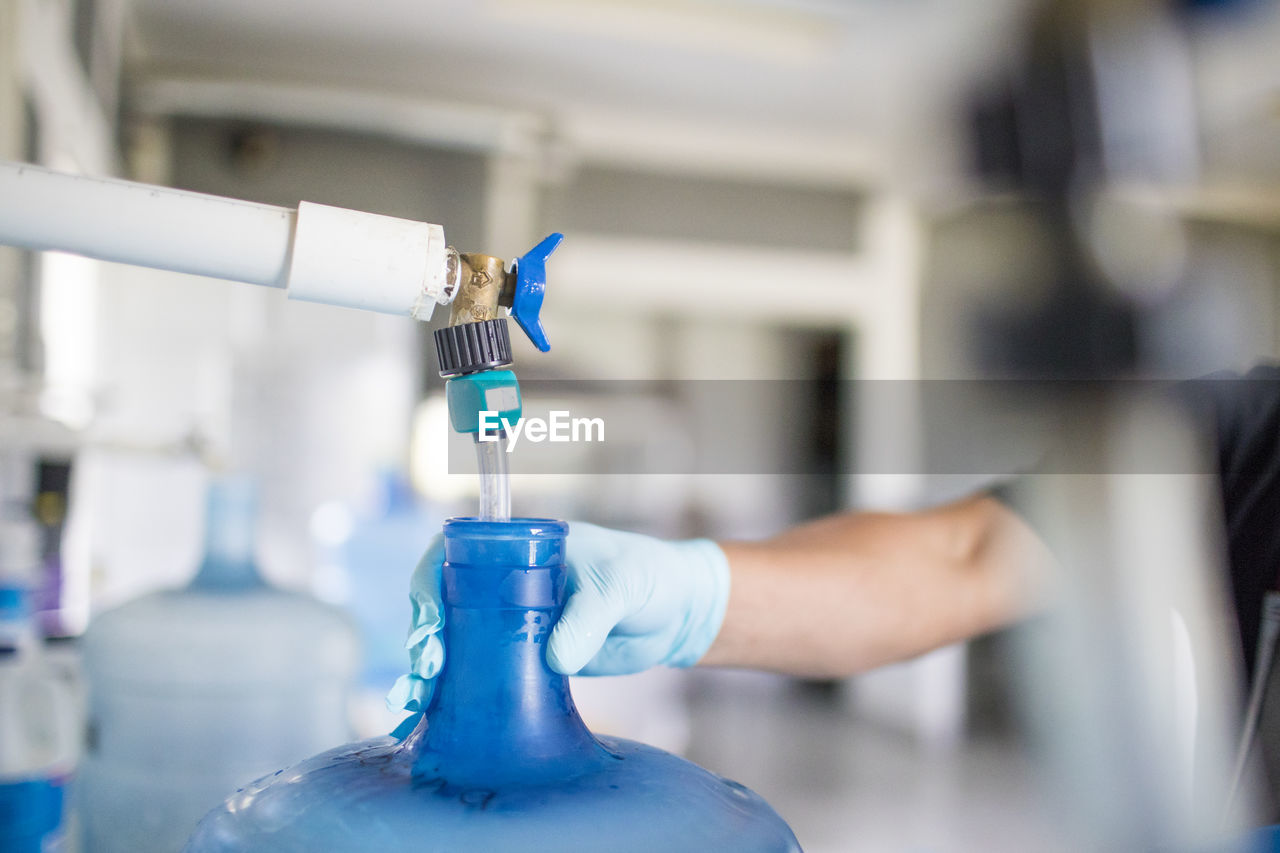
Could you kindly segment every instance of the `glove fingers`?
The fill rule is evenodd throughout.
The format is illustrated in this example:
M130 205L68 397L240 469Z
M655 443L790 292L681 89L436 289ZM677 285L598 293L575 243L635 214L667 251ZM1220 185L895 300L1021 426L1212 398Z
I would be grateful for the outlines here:
M422 678L413 674L400 676L385 699L387 710L396 711L403 709L416 713L425 710L434 691L434 681Z
M553 628L546 650L547 663L553 670L566 675L575 674L594 657L604 644L611 630L626 614L621 602L597 589L587 587L574 592L569 599L561 617Z
M398 680L386 698L388 707L393 709L403 708L415 712L424 709L432 693L435 677L441 669L444 655L443 644L439 635L444 622L440 596L440 579L444 556L444 544L442 536L436 535L414 570L410 583L411 618L406 646L409 652L409 673Z
M608 638L601 648L581 670L578 674L588 676L611 676L632 674L644 671L662 662L661 657L665 647L663 638L648 636L614 636Z
M410 598L412 609L410 627L406 647L411 647L421 642L427 634L438 632L443 624L440 589L440 581L444 555L443 538L437 534L415 568L410 581Z
M413 618L415 626L422 624L432 616L439 619L441 573L444 560L444 539L438 533L433 539L412 573L410 584L410 597L414 609Z
M443 643L438 635L432 634L427 637L421 646L410 649L410 672L424 679L431 679L438 675L442 667L444 658L444 650Z

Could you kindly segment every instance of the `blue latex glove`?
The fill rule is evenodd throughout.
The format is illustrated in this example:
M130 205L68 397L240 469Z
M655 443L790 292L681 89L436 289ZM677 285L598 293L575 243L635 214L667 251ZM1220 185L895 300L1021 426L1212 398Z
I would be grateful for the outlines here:
M416 567L411 578L410 595L412 610L410 627L406 645L410 659L410 672L397 680L386 700L389 710L405 709L417 713L424 711L430 699L435 678L443 665L444 649L440 633L443 627L443 608L440 596L440 579L444 556L444 540L442 534L437 534Z
M729 593L729 567L723 551L709 539L673 542L573 521L567 543L568 602L547 643L547 663L562 674L611 675L634 673L659 665L683 667L694 665L713 643L723 621ZM413 617L408 642L412 672L398 680L387 699L389 707L419 712L427 707L434 678L443 663L443 609L440 597L440 577L443 558L443 540L437 536L415 570L411 583Z
M615 675L639 672L657 665L685 667L695 664L711 645L723 623L730 583L728 561L719 546L707 539L673 542L574 521L566 544L570 597L547 643L547 661L551 668L564 674Z

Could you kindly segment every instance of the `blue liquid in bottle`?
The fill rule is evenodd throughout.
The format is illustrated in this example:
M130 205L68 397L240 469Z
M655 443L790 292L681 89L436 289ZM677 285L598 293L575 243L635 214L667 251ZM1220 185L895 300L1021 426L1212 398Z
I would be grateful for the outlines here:
M797 851L799 845L783 820L754 792L668 753L629 740L591 735L575 710L567 679L546 667L544 645L564 602L566 523L528 518L502 522L455 519L445 523L446 557L442 582L446 660L425 716L404 739L375 738L331 750L245 787L203 820L186 847L187 853L351 851L626 851Z

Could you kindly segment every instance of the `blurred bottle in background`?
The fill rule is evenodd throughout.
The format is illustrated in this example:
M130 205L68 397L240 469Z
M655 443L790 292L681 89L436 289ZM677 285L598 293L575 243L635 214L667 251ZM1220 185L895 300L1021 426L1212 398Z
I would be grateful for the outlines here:
M67 522L73 466L73 459L68 455L44 454L36 460L36 482L35 517L40 529L40 544L39 549L41 580L37 589L34 606L42 632L48 638L64 638L77 633L77 621L68 608L68 576L63 553L63 543Z
M75 691L60 671L43 658L41 640L31 604L31 594L37 582L40 559L39 531L34 520L15 512L20 517L0 518L0 849L10 853L62 853L76 848L70 843L74 838L69 808L69 788L75 767L82 722L81 707Z
M99 853L179 850L201 816L246 782L349 739L348 698L359 655L357 639L349 621L336 610L309 597L272 588L260 576L255 558L256 489L247 478L216 479L208 491L204 556L197 575L187 588L148 595L94 618L83 642L90 701L82 803L86 848Z
M408 659L405 643L411 613L408 593L411 574L433 538L439 531L446 515L440 507L419 497L406 474L394 469L380 470L371 500L360 506L350 506L344 502L329 502L319 507L311 519L311 532L318 549L320 594L344 606L357 623L363 651L355 709L355 725L359 736L384 735L396 726L405 713L387 710L384 699L389 689L406 670Z

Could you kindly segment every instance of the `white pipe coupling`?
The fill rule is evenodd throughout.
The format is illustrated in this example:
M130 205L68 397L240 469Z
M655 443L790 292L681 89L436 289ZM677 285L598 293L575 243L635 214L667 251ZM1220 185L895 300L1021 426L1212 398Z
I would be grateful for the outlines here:
M442 226L307 202L301 202L298 209L287 283L288 298L405 316L424 321L430 318L436 304L447 304L456 291L449 279L448 251Z

